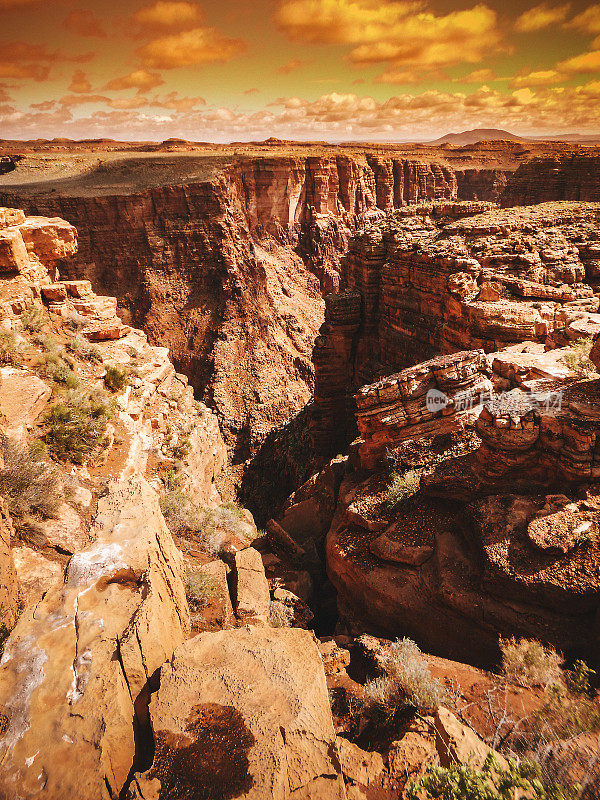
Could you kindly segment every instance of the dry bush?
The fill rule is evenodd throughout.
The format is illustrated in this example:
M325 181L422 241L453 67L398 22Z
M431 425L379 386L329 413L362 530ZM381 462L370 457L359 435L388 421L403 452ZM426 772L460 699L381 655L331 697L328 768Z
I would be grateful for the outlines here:
M105 365L105 371L104 382L106 387L113 392L121 391L123 389L128 385L130 376L127 370L121 370L119 367L111 365Z
M530 687L539 686L546 687L552 684L560 684L562 680L562 674L561 665L563 661L563 657L553 649L544 647L540 642L534 640L518 639L513 638L500 640L503 672L508 681L524 687Z
M90 344L84 337L78 335L71 338L66 342L66 346L69 351L82 360L100 362L102 361L102 355L100 351L97 347Z
M22 353L22 349L18 340L14 332L1 330L0 333L0 365L10 365L15 366L19 364Z
M391 647L385 666L385 675L367 683L365 687L365 704L381 711L388 719L400 708L411 707L425 713L434 711L445 699L445 692L439 681L432 676L426 661L416 643L410 639L404 638L395 642Z
M199 569L190 569L186 571L186 581L185 585L186 593L186 597L191 611L197 612L207 607L215 598L218 591L218 587L214 577Z
M596 367L589 358L594 342L593 337L582 337L572 343L570 351L563 356L562 359L569 369L581 376L585 376L596 371Z
M50 321L49 316L45 308L36 304L31 304L25 309L21 315L21 322L24 330L26 330L32 333L40 333Z
M43 422L45 430L44 439L52 455L60 460L81 464L88 458L96 456L108 446L108 439L106 435L107 425L114 412L110 403L100 394L84 392L71 392L66 395L65 399L53 405L44 417Z
M387 500L389 505L394 507L404 500L413 495L418 491L420 483L420 473L414 469L403 473L393 472L390 477L390 481L388 485L388 491Z
M7 439L4 443L4 466L0 473L0 493L8 498L9 510L17 528L27 525L31 520L55 518L63 501L63 494L60 474L56 468L41 459L39 448L26 448L14 441Z
M287 628L292 627L295 619L294 610L292 607L280 601L274 600L270 603L269 623L273 628Z

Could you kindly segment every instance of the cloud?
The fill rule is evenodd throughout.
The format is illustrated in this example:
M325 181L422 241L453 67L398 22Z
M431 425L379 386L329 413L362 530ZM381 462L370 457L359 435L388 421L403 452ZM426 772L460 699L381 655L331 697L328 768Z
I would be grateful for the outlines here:
M202 10L197 3L173 0L160 0L152 5L144 6L133 15L133 21L143 28L162 29L160 28L182 29L194 27L203 21L204 16Z
M43 81L48 78L52 65L59 62L70 62L81 63L92 59L93 53L76 56L69 56L59 51L50 52L42 45L35 45L20 41L4 42L0 48L0 78L27 79L38 81Z
M276 70L277 74L286 75L291 73L296 70L301 68L309 63L309 61L295 58L291 60L285 64L281 66Z
M48 111L54 108L57 102L53 100L51 101L45 101L38 103L33 103L29 106L33 109L40 111Z
M80 36L85 37L94 37L103 38L107 35L101 26L100 22L94 13L88 10L74 10L65 18L63 24L67 30Z
M495 73L492 69L486 68L481 68L483 69L476 70L469 73L463 77L455 79L455 82L466 83L486 83L498 79Z
M148 91L161 85L165 82L158 73L152 73L145 70L137 70L125 76L111 80L105 87L105 90L124 90L134 88L140 93Z
M510 83L511 87L554 86L566 78L554 69L548 70L542 70L534 71L513 77Z
M213 62L227 62L244 51L246 47L244 40L230 38L221 34L213 28L200 27L179 33L155 39L138 49L138 53L146 67L160 69L168 69Z
M245 95L252 95L257 94L259 93L259 89L255 87L251 87L253 88L246 89L243 93Z
M590 34L600 34L600 4L596 4L591 6L590 6L571 20L566 23L565 27L578 29Z
M92 86L86 74L81 70L77 70L73 75L71 83L69 87L69 91L77 93L88 93L92 91Z
M422 82L426 77L422 70L417 71L408 69L390 69L375 78L376 83L393 84L408 84L413 85ZM431 77L430 73L427 77Z
M557 6L549 6L545 2L528 10L519 16L515 23L515 30L523 33L539 31L550 26L563 22L567 17L571 7L570 3Z
M578 73L590 73L600 71L600 50L595 50L575 56L571 58L561 62L557 66L558 68L569 72Z
M374 0L283 0L274 17L280 27L291 39L316 43L345 44L352 46L349 57L355 64L366 65L387 62L413 70L418 67L433 69L460 63L476 63L500 48L501 40L496 11L481 3L470 8L439 15L427 10L424 2L397 2L381 3Z

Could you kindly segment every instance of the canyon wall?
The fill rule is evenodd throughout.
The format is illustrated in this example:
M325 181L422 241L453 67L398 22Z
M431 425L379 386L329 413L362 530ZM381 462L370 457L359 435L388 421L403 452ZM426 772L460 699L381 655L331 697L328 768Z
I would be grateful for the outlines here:
M481 348L487 353L526 340L554 345L582 335L578 322L598 310L597 286L600 251L600 206L548 204L529 209L491 210L479 215L467 216L482 207L476 204L446 205L432 209L415 207L389 216L385 221L371 225L352 239L341 269L341 292L326 298L326 317L315 345L315 406L311 425L316 450L327 455L337 451L354 431L353 395L359 386L438 354Z
M242 463L255 452L270 430L298 413L311 396L313 381L311 350L324 313L320 285L327 291L338 288L339 261L351 235L366 215L381 216L395 205L426 198L453 197L457 191L452 170L401 159L353 159L343 156L331 158L285 158L243 159L212 181L152 188L135 194L84 196L53 194L2 193L0 198L5 205L24 207L29 214L59 215L78 227L80 253L66 268L66 277L90 279L100 289L117 297L123 317L146 330L152 342L167 346L178 369L187 375L198 396L217 412L234 463Z
M456 170L457 190L457 197L462 200L475 200L500 202L509 178L512 174L511 170L487 168L468 168Z
M501 198L502 205L507 206L532 204L555 200L600 201L600 156L577 154L533 159L520 165L509 179Z

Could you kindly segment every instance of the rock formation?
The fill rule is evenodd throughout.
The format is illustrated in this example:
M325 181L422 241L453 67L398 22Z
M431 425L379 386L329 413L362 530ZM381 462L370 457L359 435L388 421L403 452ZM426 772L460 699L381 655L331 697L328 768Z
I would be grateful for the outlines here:
M600 206L580 204L547 204L531 209L494 210L453 220L452 216L481 210L476 206L442 206L437 209L415 207L388 217L384 222L375 223L351 239L349 252L342 262L341 292L326 297L326 319L315 345L315 405L311 424L316 451L332 455L352 433L353 395L360 385L434 355L481 348L488 352L526 340L549 343L551 347L581 337L583 320L595 319L599 301L595 294Z
M308 631L262 628L254 628L203 634L181 645L160 671L160 688L150 702L150 715L155 741L154 763L145 774L136 778L137 797L152 800L167 796L173 799L196 797L244 797L250 799L318 798L341 800L345 797L322 662L312 634Z
M513 171L500 169L468 168L456 171L457 189L457 197L461 200L470 201L474 200L500 202L503 196L507 183ZM550 196L548 199L557 199Z
M554 200L579 201L600 201L600 156L596 155L577 154L559 155L551 157L534 158L520 165L510 177L501 197L502 205L511 206L534 204Z
M34 798L44 792L50 797L115 797L120 793L135 762L134 718L143 691L154 673L185 638L190 623L182 578L182 559L160 514L157 495L141 479L135 479L114 488L100 502L91 546L71 557L62 583L49 591L41 602L23 616L5 646L0 669L0 706L3 720L1 789L5 797Z

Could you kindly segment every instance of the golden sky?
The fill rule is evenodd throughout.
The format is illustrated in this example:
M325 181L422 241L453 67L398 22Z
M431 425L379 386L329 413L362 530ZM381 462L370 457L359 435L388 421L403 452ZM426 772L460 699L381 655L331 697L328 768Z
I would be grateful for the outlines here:
M447 132L480 127L499 127L523 134L579 132L600 133L600 4L579 1L531 3L514 0L268 0L51 0L0 0L0 138L106 137L139 140L178 137L200 141L237 141L269 138L391 141L432 139Z

